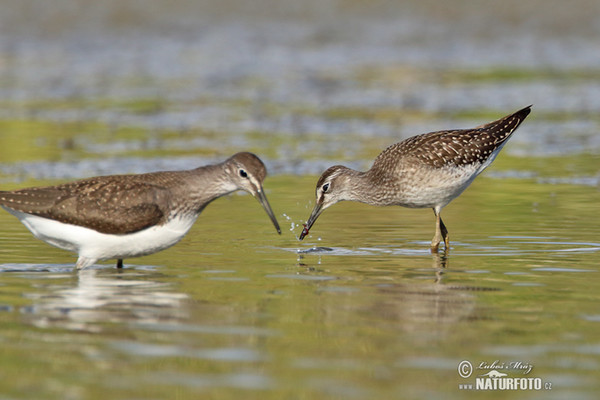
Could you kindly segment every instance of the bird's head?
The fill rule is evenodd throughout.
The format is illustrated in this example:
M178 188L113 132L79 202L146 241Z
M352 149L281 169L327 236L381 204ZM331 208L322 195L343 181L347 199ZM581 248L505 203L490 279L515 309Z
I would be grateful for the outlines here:
M350 179L355 171L341 165L337 165L329 168L322 174L317 183L315 192L316 194L316 200L315 205L299 238L301 240L306 236L314 223L323 211L332 205L340 201L347 200L351 200L350 184Z
M281 229L268 201L263 188L262 184L267 174L266 168L263 162L254 154L247 152L241 152L234 155L225 162L226 168L229 178L238 190L243 190L249 193L258 200L265 210L279 234L281 234Z

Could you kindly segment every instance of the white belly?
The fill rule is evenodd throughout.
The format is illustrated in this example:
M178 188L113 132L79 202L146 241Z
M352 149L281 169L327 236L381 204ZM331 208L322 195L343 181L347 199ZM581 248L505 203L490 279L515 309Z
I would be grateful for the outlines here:
M407 183L399 194L398 204L402 206L414 208L434 208L440 210L465 190L485 167L480 164L472 164L460 167L434 168L419 170L416 174L413 170L407 173L415 173L407 180L414 183L414 185Z
M134 233L122 235L101 233L94 230L28 214L13 210L9 208L4 208L18 218L33 234L37 238L59 248L78 253L80 257L92 260L121 259L146 255L154 253L172 246L181 240L197 219L197 214L186 218L175 218L163 225L151 227Z

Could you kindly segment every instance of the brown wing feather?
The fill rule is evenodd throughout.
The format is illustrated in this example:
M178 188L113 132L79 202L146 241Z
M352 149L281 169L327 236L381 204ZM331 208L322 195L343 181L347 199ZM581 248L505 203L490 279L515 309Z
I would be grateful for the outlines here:
M507 140L523 121L531 111L529 106L510 115L472 129L451 130L434 132L414 136L389 147L378 156L375 163L385 163L391 160L397 160L403 157L410 157L435 168L440 168L446 165L453 165L457 166L475 163L484 163L487 158Z
M67 223L85 227L107 234L123 234L135 232L161 222L166 218L165 211L170 200L168 191L159 186L136 180L134 176L113 176L92 178L56 186L24 189L7 192L0 192L0 205L19 211Z

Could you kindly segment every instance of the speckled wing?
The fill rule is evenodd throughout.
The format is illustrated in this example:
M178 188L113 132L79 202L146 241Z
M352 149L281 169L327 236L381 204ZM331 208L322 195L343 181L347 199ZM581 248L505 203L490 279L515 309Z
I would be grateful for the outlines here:
M125 234L135 232L162 222L166 217L165 212L169 199L168 191L159 186L134 180L132 176L114 176L93 178L55 186L24 189L6 192L0 192L0 205L26 213L92 229L102 233L113 234Z
M531 111L531 105L510 115L473 129L452 130L433 132L415 136L391 146L379 155L374 163L385 163L391 160L403 159L407 161L411 159L435 168L441 168L445 166L464 166L474 164L485 164L489 158L500 150L503 145Z

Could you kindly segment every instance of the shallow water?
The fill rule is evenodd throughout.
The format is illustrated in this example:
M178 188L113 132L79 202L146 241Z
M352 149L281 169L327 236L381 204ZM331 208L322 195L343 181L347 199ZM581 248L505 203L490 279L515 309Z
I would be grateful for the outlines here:
M33 16L27 2L0 2L0 185L2 189L55 183L94 175L191 168L221 160L240 150L255 151L270 170L264 186L284 232L278 237L261 207L249 195L230 195L208 206L183 241L165 252L126 261L122 272L108 262L80 272L73 271L75 256L37 241L15 218L0 209L0 397L15 399L235 399L353 399L499 397L508 398L595 399L600 388L597 371L600 367L600 230L597 217L600 200L599 33L595 17L600 3L589 0L571 2L507 0L482 7L480 2L370 2L368 8L354 1L276 2L214 2L103 1L69 0L37 5ZM448 256L430 255L428 247L435 228L432 211L341 203L325 211L302 243L296 240L312 208L315 182L324 169L337 163L364 170L383 148L408 136L433 130L476 126L533 103L533 111L490 168L469 189L442 212L453 244ZM472 391L465 387L493 369L510 377L541 378L541 390ZM462 378L468 363L474 367L471 376Z
M10 397L79 398L195 398L199 396L211 398L459 398L465 395L458 385L474 382L475 376L490 372L484 368L465 380L456 372L460 361L469 360L473 365L518 362L532 366L530 373L505 369L510 377L540 377L551 390L508 393L507 397L593 398L598 389L597 370L600 366L598 256L600 248L598 225L588 217L600 199L597 189L583 186L533 183L529 180L482 178L443 212L453 245L448 257L431 255L427 247L435 224L431 211L371 207L359 204L338 204L325 212L303 243L296 240L310 208L310 189L316 177L275 176L266 181L271 201L282 224L283 234L278 236L254 198L236 195L214 201L204 212L188 236L172 249L144 258L127 260L123 272L108 264L77 272L72 271L74 257L37 241L8 213L0 214L1 297L3 393ZM31 375L37 376L35 387L31 386Z

